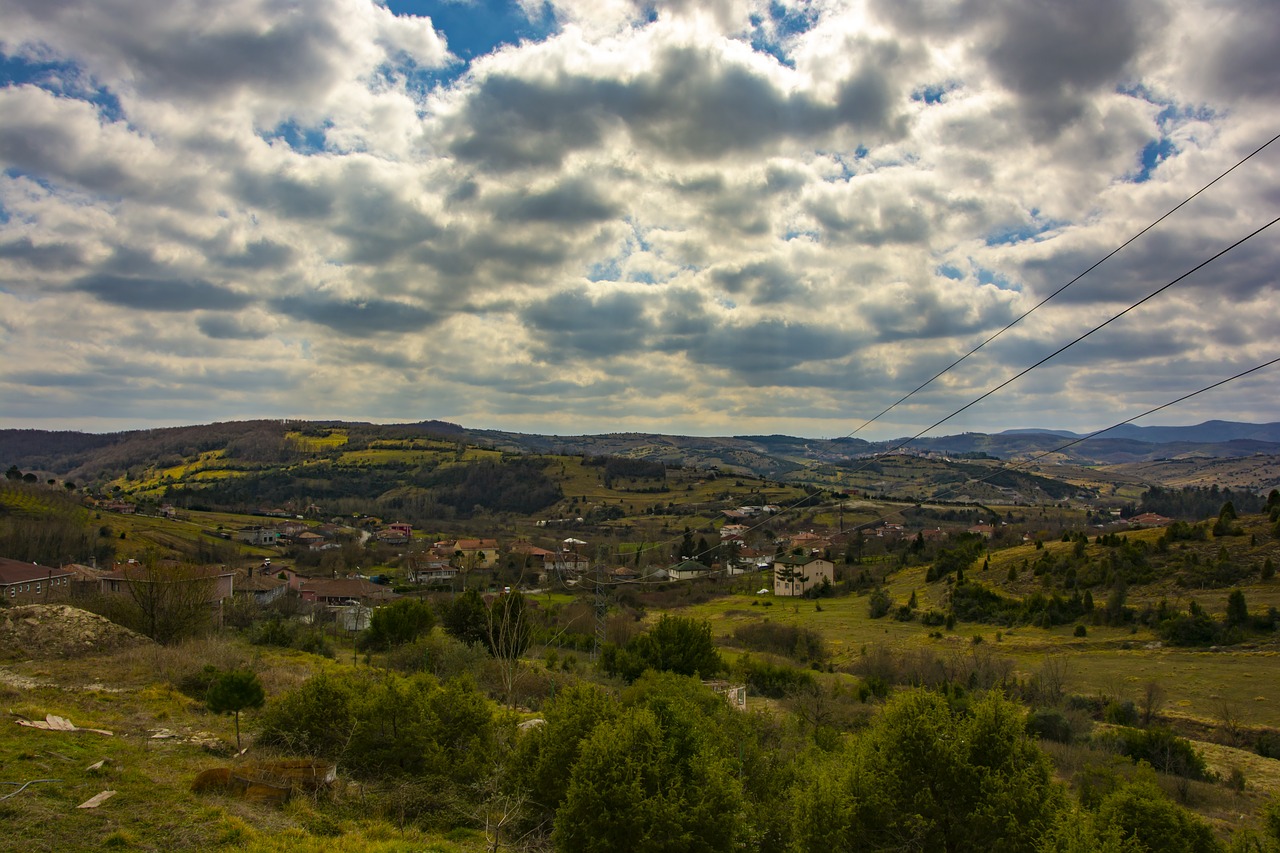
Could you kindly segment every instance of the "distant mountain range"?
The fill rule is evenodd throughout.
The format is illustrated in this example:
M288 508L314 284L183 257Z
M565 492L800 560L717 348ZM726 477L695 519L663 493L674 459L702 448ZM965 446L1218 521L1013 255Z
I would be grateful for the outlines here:
M1198 425L1175 427L1155 426L1147 427L1127 424L1108 431L1099 439L1130 439L1151 444L1182 443L1203 443L1212 444L1236 441L1257 441L1269 443L1280 443L1280 423L1255 424L1217 420L1211 420ZM1061 430L1037 429L1016 429L1003 431L1000 435L1048 434L1069 439L1083 438L1083 435Z
M637 433L561 436L472 429L443 421L385 424L261 420L103 434L34 430L0 430L0 468L16 467L80 481L118 476L134 466L173 465L207 451L222 450L235 457L285 463L288 453L286 434L342 427L368 442L427 435L461 443L510 452L640 458L675 465L735 471L773 479L805 480L825 469L849 469L874 456L889 452L961 461L988 458L1017 462L1043 457L1043 465L1115 466L1124 464L1182 462L1208 460L1280 455L1280 423L1254 424L1216 420L1185 427L1143 427L1127 425L1086 441L1080 434L1052 429L1016 429L995 434L971 433L918 439L904 444L905 440L870 442L856 438L814 439L782 435L750 435L706 437Z

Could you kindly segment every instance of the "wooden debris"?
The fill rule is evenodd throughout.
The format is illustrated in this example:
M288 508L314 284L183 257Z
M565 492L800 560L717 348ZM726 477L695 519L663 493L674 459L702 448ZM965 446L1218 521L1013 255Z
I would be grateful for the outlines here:
M295 792L316 793L336 781L336 766L329 762L307 759L288 759L244 765L234 768L211 768L201 772L193 782L192 790L198 793L214 792L228 794L256 802L282 804Z
M0 800L5 800L15 796L25 790L29 785L39 783L46 783L61 782L61 779L35 779L24 783L15 791L0 797ZM16 785L17 783L3 783Z
M36 729L51 731L76 732L81 731L97 733L107 736L113 736L112 732L100 729L78 727L65 718L52 714L47 714L44 721L33 721L19 718L16 722L20 725Z
M108 760L104 758L85 768L86 772L94 772L103 769Z
M78 806L77 809L95 809L118 792L106 789Z

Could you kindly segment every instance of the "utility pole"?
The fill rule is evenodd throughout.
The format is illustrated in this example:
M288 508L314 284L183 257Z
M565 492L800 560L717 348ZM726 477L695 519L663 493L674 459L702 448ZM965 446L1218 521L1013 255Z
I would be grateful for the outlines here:
M606 624L608 605L604 584L604 562L603 557L606 550L602 547L597 552L595 575L594 613L595 617L595 640L592 655L592 661L596 661L607 638Z

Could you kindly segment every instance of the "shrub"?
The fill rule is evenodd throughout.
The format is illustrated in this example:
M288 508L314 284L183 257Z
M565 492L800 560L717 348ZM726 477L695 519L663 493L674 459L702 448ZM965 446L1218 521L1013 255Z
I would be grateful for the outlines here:
M829 656L822 635L813 629L761 620L738 627L734 632L734 640L742 646L754 650L788 657L802 663L826 661Z
M1255 742L1255 751L1262 757L1274 759L1280 759L1280 732L1270 730L1260 733Z
M1087 636L1087 629L1085 625L1081 624L1077 624L1074 629L1073 635L1078 638L1082 638Z
M934 608L931 608L920 616L920 620L923 626L934 627L943 626L946 621L946 614Z
M1133 726L1138 722L1139 716L1135 703L1129 699L1122 701L1113 701L1108 703L1103 710L1103 720L1110 724L1126 726Z
M892 608L892 601L886 591L879 587L872 591L869 597L869 611L870 617L874 619L883 617L889 613Z
M1208 780L1209 776L1204 759L1194 749L1190 741L1180 737L1165 727L1154 727L1143 729L1124 727L1106 736L1103 742L1108 742L1120 752L1135 761L1145 761L1158 771L1200 781Z
M802 688L812 688L816 682L810 671L760 660L746 656L739 661L738 669L743 679L753 692L772 698L782 698Z
M1026 726L1027 732L1038 739L1064 743L1070 743L1073 737L1073 731L1071 723L1065 713L1055 708L1045 708L1032 711L1027 717Z

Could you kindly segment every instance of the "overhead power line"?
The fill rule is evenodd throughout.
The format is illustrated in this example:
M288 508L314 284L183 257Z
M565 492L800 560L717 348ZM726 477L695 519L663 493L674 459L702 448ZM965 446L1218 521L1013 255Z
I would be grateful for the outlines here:
M1280 217L1276 217L1150 293L1146 296L1005 380L928 427L888 449L869 458L860 466L854 468L848 473L855 474L869 466L875 459L897 452L938 426L950 420L985 399L1007 387L1018 379L1057 356L1184 280L1206 266L1279 222ZM801 506L808 499L802 498L782 508L785 513ZM761 522L748 529L753 531L766 523ZM1063 447L1068 447L1087 439L1080 439ZM1269 366L1270 362L1253 370ZM1191 394L1174 402L1190 398ZM1233 380L1225 380L1213 387ZM1201 389L1197 394L1209 389Z
M877 457L892 454L939 426L947 422L973 406L1005 388L1014 382L1152 299L1280 221L1277 217L1226 247L1108 319L1092 328L959 408L912 436L903 440L888 450L876 455Z
M846 435L846 439L852 437L924 389L1019 323L1024 319L1100 266L1135 241L1157 226L1174 213L1213 186L1239 167L1280 138L1277 134L1196 191L1083 271L1051 293L1035 305L896 401Z

